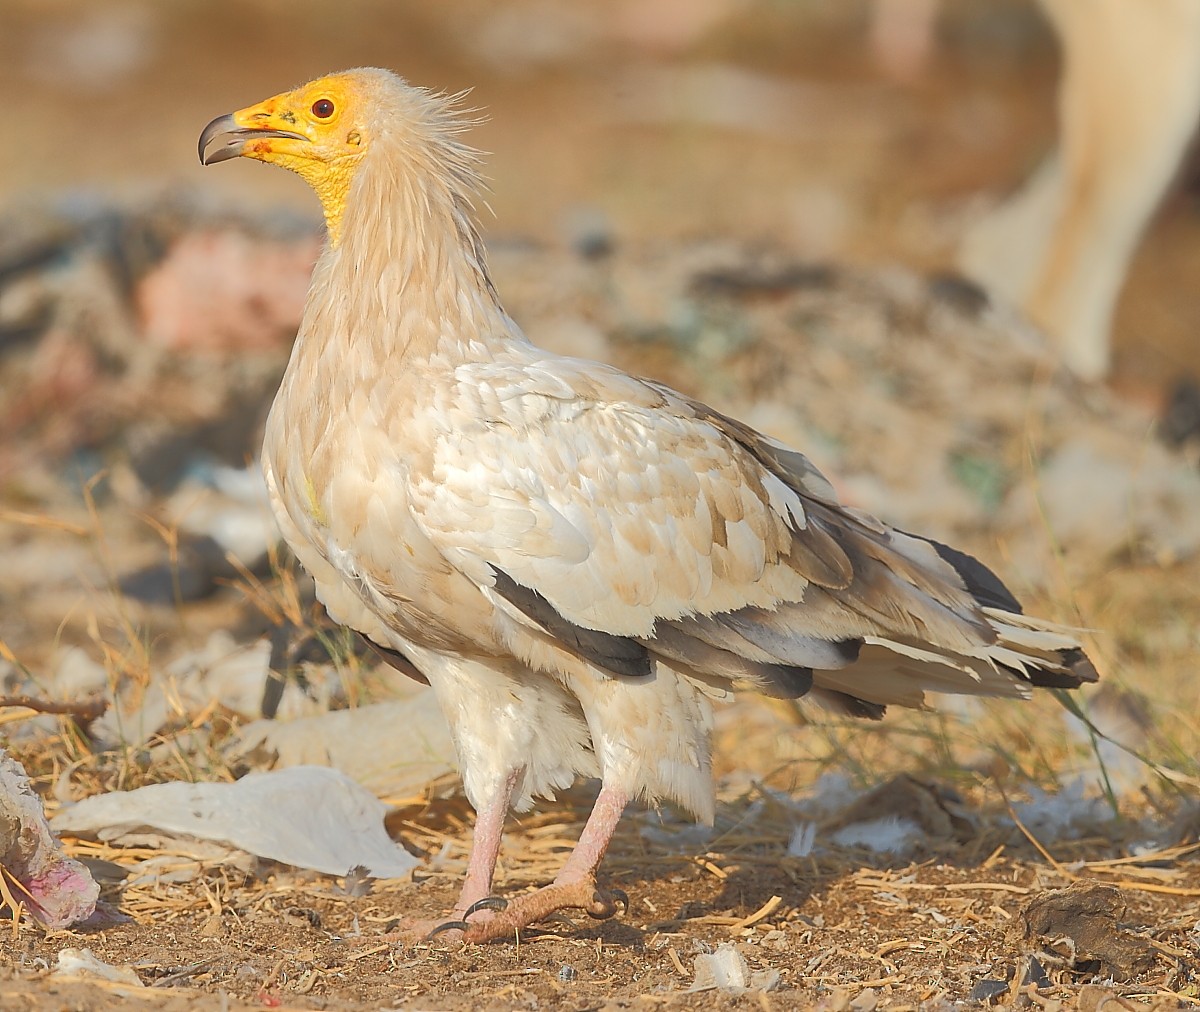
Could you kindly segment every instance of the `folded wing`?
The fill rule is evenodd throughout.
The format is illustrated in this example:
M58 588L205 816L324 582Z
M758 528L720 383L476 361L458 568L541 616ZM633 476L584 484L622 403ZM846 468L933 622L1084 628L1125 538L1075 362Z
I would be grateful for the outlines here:
M838 503L830 485L803 455L669 389L591 364L553 358L535 363L474 365L458 370L462 412L442 410L448 424L428 471L411 479L414 516L445 557L498 606L617 678L646 677L657 659L704 679L718 678L789 698L811 692L819 700L860 716L879 716L886 704L921 705L925 690L1005 695L1026 695L1029 685L1074 685L1096 677L1069 631L1021 616L1019 606L995 575L968 555L892 528Z

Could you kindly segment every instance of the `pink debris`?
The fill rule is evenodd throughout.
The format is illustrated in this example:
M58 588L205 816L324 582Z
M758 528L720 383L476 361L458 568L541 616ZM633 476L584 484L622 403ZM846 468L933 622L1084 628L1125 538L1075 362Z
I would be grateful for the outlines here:
M320 249L317 236L290 241L254 237L238 229L189 231L174 243L164 260L140 281L134 298L143 333L151 343L174 350L221 352L276 348L291 341L299 321L312 269Z
M16 901L25 902L29 913L48 928L60 929L87 919L94 913L100 888L82 864L64 854L45 817L41 801L33 789L23 767L0 750L0 864L11 879L16 879L19 887L12 890Z

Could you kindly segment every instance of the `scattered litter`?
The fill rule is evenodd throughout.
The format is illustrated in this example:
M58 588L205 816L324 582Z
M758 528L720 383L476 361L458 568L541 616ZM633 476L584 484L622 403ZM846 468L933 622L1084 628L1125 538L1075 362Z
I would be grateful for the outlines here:
M167 515L180 530L198 537L208 536L247 567L254 568L278 540L278 529L271 514L261 467L256 464L240 469L221 466L206 469L204 481L193 479L184 482L167 501L164 508Z
M849 1003L849 1007L852 1012L873 1012L879 1003L879 993L875 988L869 987L863 990Z
M58 953L57 964L52 976L59 977L79 977L103 980L141 989L144 985L134 970L128 966L117 967L106 963L99 959L87 948L64 948Z
M1073 546L1084 546L1098 557L1109 557L1126 548L1133 548L1166 566L1195 551L1200 541L1200 474L1185 465L1180 456L1147 439L1138 449L1136 457L1110 433L1097 431L1064 443L1051 454L1039 472L1037 482L1029 482L1015 494L1007 520L1019 523L1022 516L1030 523L1045 522L1058 538Z
M921 781L907 774L899 774L853 801L823 827L832 841L842 846L864 846L878 853L909 854L931 842L964 841L974 836L975 824L957 797L946 787Z
M142 745L172 720L188 720L214 703L251 721L261 716L270 677L271 643L265 638L241 645L225 630L215 630L201 649L186 653L166 666L161 675L143 690L131 685L117 695L116 704L92 725L92 735L102 744ZM281 717L299 716L327 709L338 686L336 675L330 668L327 679L307 679L304 684L288 680L274 711Z
M212 632L201 650L186 654L166 666L163 680L177 692L181 702L189 709L200 710L214 701L244 717L260 716L269 672L271 645L268 639L262 638L247 644L238 644L225 629Z
M789 840L787 851L788 857L800 858L807 857L813 853L816 837L816 823L805 821L796 825Z
M233 756L244 756L261 750L271 754L274 768L302 765L328 765L337 768L378 795L396 797L419 793L426 785L456 768L455 754L448 728L432 690L423 687L407 698L286 721L255 721L244 728L232 749Z
M1115 818L1107 801L1099 795L1098 787L1077 776L1059 785L1055 791L1048 792L1034 785L1029 786L1029 800L1013 804L1013 811L1024 827L1043 844L1081 836L1101 825L1109 824Z
M50 929L61 929L85 920L95 912L99 889L88 870L79 862L65 855L44 814L41 800L34 791L22 765L0 750L0 865L3 869L1 883L17 904L22 904L41 923Z
M968 1001L990 1003L1008 994L1010 990L1010 985L1008 981L994 978L983 978L978 981L968 995Z
M861 790L854 787L850 777L842 771L833 770L822 773L803 797L799 799L787 799L812 819L825 821L855 802L861 796ZM787 796L775 795L779 800Z
M290 769L250 774L232 784L196 783L166 783L91 797L56 815L54 826L59 830L111 840L147 827L163 832L226 842L259 857L339 876L360 865L376 878L395 878L407 874L419 862L389 838L383 826L385 805L342 772L324 767L298 766Z
M54 694L59 698L68 699L77 699L105 692L109 685L109 674L103 666L92 659L86 651L79 647L66 647L56 659L52 682Z
M750 989L767 992L775 990L780 986L782 975L778 969L772 968L767 968L753 971L750 976Z
M922 834L920 827L913 820L896 815L888 815L875 819L853 822L831 833L829 837L831 842L844 847L864 847L874 852L898 855L908 854L918 847Z
M1087 777L1097 786L1107 784L1119 799L1132 795L1153 775L1151 767L1132 753L1145 754L1154 723L1143 701L1132 693L1112 683L1104 683L1083 700L1087 717L1104 738L1093 739L1090 729L1066 710L1062 715L1071 736L1090 746L1085 757Z
M725 991L739 991L748 987L749 975L749 967L744 957L733 943L722 943L712 954L702 954L695 957L694 964L694 983L687 989L690 993L715 989Z
M98 747L102 748L120 745L135 747L142 745L157 733L169 720L172 710L163 687L157 680L142 690L136 687L130 687L117 693L114 703L101 717L92 724L91 732Z
M777 969L767 968L751 972L744 956L733 943L727 942L718 946L715 952L698 954L694 960L694 980L687 993L716 990L737 994L747 990L766 991L773 990L779 986L781 975Z

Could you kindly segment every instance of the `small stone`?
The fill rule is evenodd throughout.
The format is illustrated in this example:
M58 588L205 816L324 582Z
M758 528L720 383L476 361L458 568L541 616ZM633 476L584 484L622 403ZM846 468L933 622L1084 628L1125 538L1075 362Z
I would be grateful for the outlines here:
M968 996L968 1001L991 1003L1009 992L1010 985L1007 981L989 978L984 978L978 981Z
M563 983L569 983L575 981L578 975L577 971L571 964L564 964L560 969L557 975L559 981Z
M852 1012L874 1012L879 1002L879 993L873 988L866 988L850 1002L849 1007Z

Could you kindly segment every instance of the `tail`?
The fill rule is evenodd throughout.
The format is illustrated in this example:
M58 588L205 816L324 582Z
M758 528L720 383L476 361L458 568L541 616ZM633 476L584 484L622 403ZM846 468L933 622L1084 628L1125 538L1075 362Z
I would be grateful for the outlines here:
M974 647L949 650L907 637L867 636L854 664L838 669L814 671L811 698L845 715L879 719L889 704L924 708L926 692L1019 698L1029 698L1033 688L1070 689L1098 681L1098 673L1079 642L1077 629L1025 615L1019 602L994 572L974 557L928 538L895 532L931 545L941 560L951 566L976 604L995 638Z

